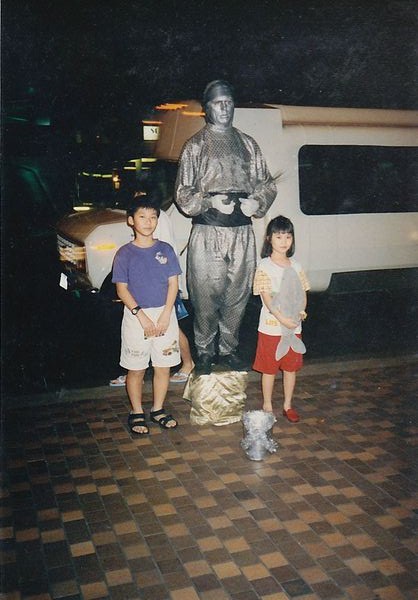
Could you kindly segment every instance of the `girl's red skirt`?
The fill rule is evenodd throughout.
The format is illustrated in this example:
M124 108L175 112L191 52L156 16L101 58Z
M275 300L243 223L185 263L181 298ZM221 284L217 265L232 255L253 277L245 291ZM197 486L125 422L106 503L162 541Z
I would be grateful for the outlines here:
M303 365L303 355L295 352L290 348L287 354L278 361L275 358L277 346L281 339L281 336L273 336L258 332L256 355L253 364L253 369L262 373L271 374L275 374L280 370L282 371L295 372L301 369ZM295 334L300 338L301 334Z

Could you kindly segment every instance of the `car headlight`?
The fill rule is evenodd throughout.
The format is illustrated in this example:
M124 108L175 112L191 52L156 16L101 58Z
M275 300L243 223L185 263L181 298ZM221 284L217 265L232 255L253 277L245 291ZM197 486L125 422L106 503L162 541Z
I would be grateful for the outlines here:
M69 263L75 266L77 270L85 272L86 270L86 250L85 246L73 242L57 234L57 243L60 261Z

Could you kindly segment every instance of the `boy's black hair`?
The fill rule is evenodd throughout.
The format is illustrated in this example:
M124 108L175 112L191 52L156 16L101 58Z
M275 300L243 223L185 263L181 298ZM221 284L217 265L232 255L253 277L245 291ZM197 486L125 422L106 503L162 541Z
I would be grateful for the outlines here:
M261 257L263 258L271 256L273 249L272 250L271 238L273 233L290 233L292 236L292 244L286 254L288 258L294 255L295 249L295 240L294 227L292 222L286 217L279 215L270 221L267 227L263 245L261 252Z
M158 218L160 214L160 208L157 202L150 196L141 192L136 192L132 200L128 206L126 211L127 217L133 217L138 209L142 208L149 209L154 209L156 212Z

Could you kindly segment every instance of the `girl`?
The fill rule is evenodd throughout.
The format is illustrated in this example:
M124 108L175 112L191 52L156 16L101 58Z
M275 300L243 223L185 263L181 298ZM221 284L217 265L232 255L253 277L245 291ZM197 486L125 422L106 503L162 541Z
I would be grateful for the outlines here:
M301 320L306 318L306 292L309 288L309 284L300 264L292 258L295 250L295 240L293 223L285 216L277 216L268 224L261 254L262 258L256 270L253 293L261 296L262 301L262 307L259 320L256 356L253 365L253 369L262 373L263 410L267 412L273 412L272 403L273 390L276 374L280 369L283 373L283 383L284 397L283 414L291 423L299 422L299 414L291 407L296 378L296 372L301 368L303 363L302 354L295 351L290 347L286 355L276 361L276 351L282 335L282 327L294 331L300 339L301 329ZM275 295L279 293L284 272L289 267L294 269L299 276L304 298L304 306L297 318L291 317L280 310L274 301Z

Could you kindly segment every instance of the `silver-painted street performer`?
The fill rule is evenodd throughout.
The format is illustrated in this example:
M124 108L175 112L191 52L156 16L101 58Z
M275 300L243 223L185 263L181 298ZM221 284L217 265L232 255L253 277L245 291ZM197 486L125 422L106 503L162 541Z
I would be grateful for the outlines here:
M253 138L233 127L234 103L232 86L222 79L209 82L204 91L202 104L206 114L206 125L186 142L181 153L176 184L176 202L181 211L192 218L193 225L188 248L187 278L189 291L194 310L194 331L197 354L196 375L209 374L217 351L219 355L219 363L231 370L245 370L246 366L237 353L240 326L251 291L256 262L255 240L250 217L260 218L265 215L276 197L276 186L257 143ZM215 346L218 333L218 348Z

